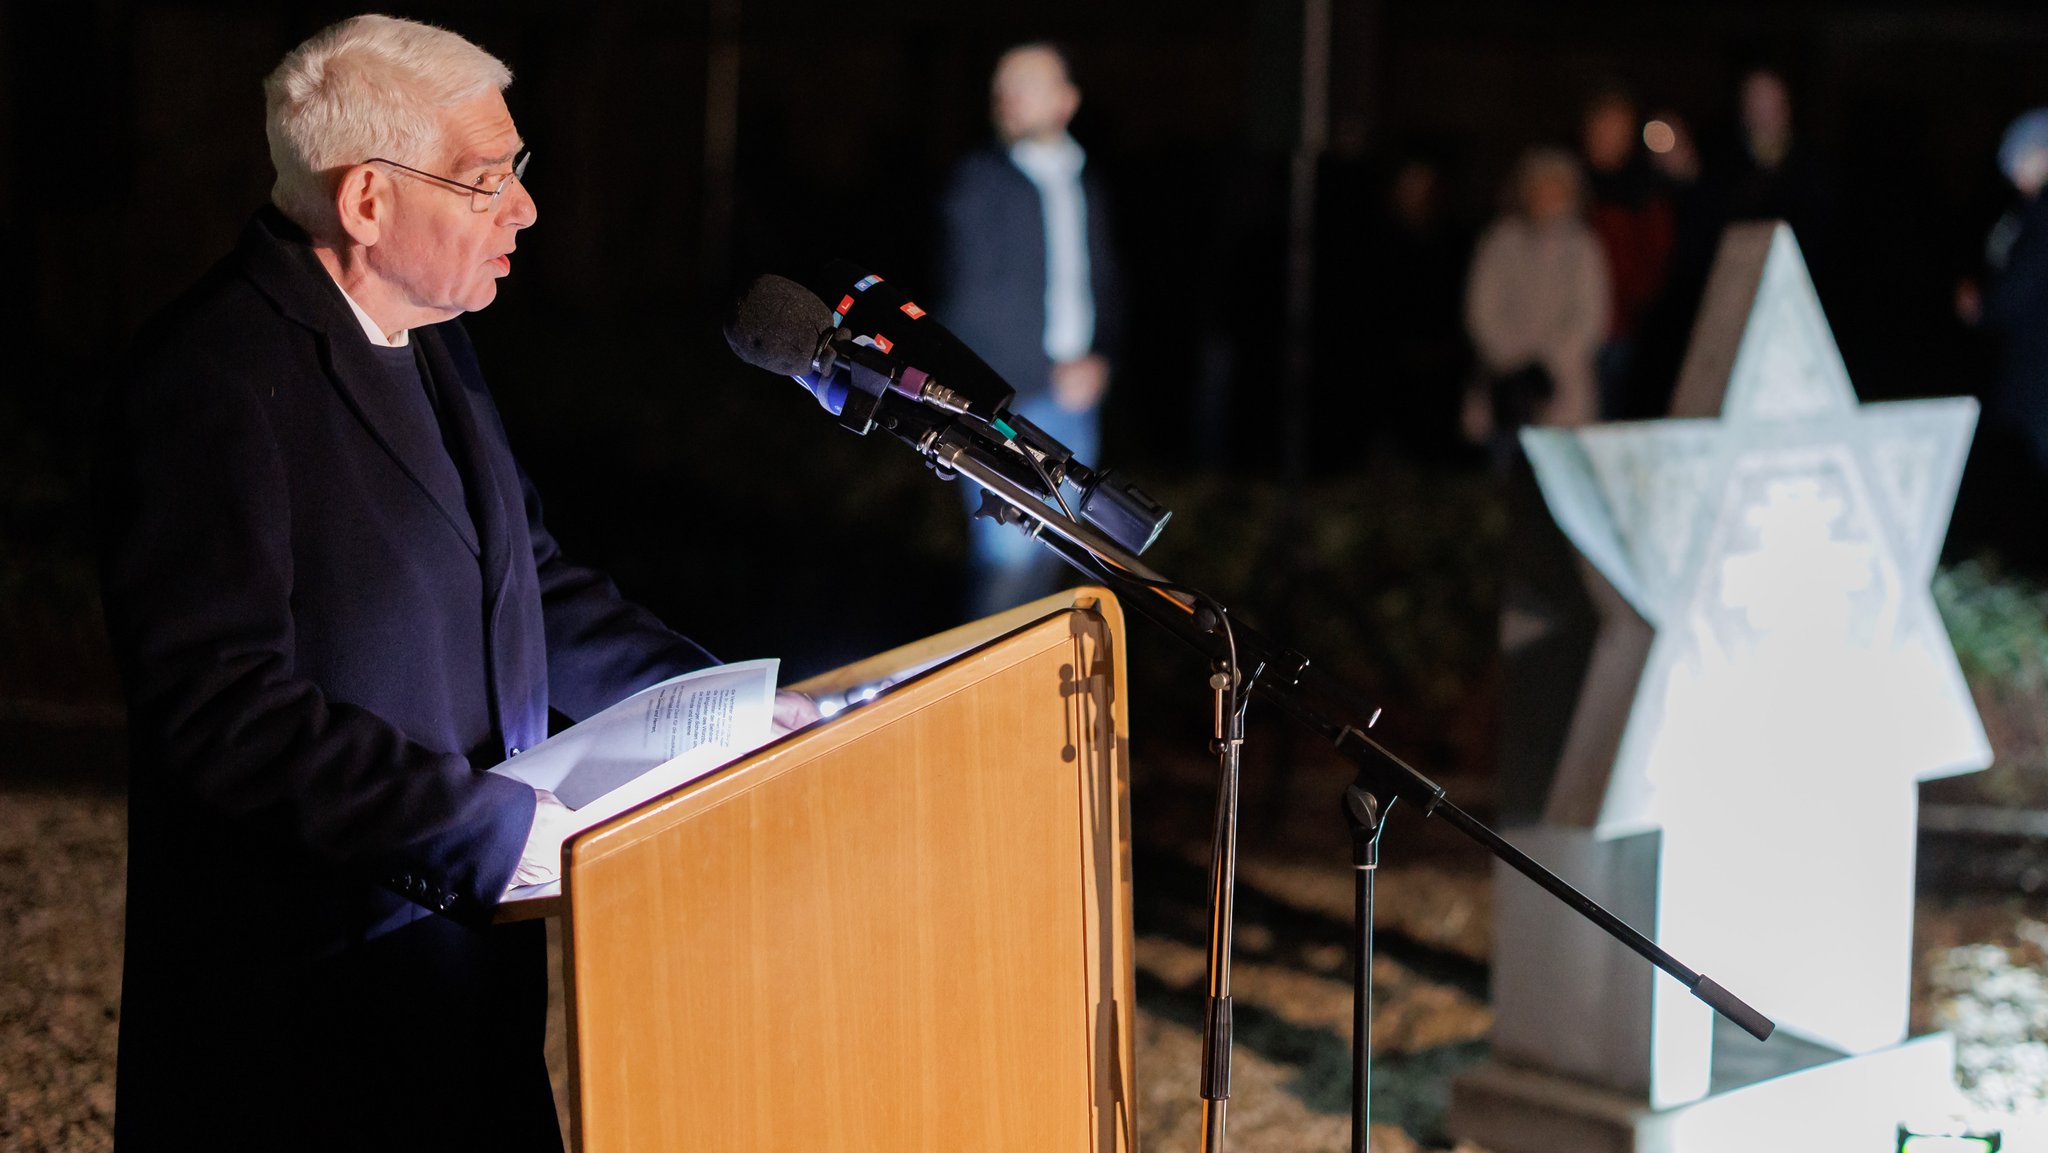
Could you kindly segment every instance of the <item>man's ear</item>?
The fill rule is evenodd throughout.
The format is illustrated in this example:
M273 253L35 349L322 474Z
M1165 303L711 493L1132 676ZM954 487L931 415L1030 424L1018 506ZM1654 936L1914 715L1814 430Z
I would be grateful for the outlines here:
M345 171L335 193L336 217L342 230L353 243L366 247L376 244L388 220L391 209L389 181L368 164L351 167Z

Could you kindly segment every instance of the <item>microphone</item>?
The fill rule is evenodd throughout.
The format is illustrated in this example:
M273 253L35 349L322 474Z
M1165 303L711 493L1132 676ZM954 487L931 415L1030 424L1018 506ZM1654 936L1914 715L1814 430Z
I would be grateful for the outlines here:
M962 411L986 420L1008 411L1016 390L963 341L931 315L895 283L848 261L835 260L810 284L823 301L833 306L833 322L857 334L866 334L876 348L922 370L941 381L966 402Z
M834 313L817 296L796 281L770 274L757 277L736 303L723 331L730 347L743 361L771 372L792 377L805 386L834 416L844 416L850 384L878 398L882 389L947 412L993 417L1013 393L995 377L1002 396L991 403L995 390L982 386L978 401L938 382L927 372L894 355L897 343L883 334L858 335L844 312ZM862 371L850 382L838 370L841 365Z
M961 342L900 291L847 263L838 261L825 275L827 285L852 277L835 310L802 284L770 273L756 277L736 303L723 328L728 345L747 364L797 380L846 428L864 436L878 421L930 459L940 432L930 418L964 416L975 440L995 436L984 461L1024 488L1047 500L1066 501L1061 490L1070 485L1077 515L1135 554L1145 551L1173 514L1143 492L1106 471L1098 475L1060 443L1008 408L1015 391ZM912 401L923 410L881 409L886 397ZM942 365L946 384L921 365Z
M814 371L820 344L833 328L829 310L814 294L792 280L766 273L756 278L738 299L722 330L733 352L746 363L780 375L799 377Z

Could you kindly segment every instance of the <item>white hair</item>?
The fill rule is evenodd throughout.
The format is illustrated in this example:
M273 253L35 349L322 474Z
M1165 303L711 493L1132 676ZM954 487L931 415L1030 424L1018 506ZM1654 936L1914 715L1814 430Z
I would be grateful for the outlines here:
M361 15L327 27L293 50L264 81L266 133L276 178L270 198L280 211L314 235L331 232L336 222L334 191L337 171L379 156L417 165L433 164L440 146L440 111L511 83L511 72L503 62L453 32L416 22L379 15Z

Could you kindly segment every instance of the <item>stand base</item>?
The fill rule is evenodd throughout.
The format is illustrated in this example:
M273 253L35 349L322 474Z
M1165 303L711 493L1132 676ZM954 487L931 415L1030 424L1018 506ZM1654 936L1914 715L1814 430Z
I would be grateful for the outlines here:
M1493 1153L1710 1153L1868 1153L1896 1148L1896 1127L1903 1121L1963 1112L1967 1107L1953 1084L1954 1051L1951 1036L1938 1032L1869 1054L1832 1061L1671 1109L1652 1111L1642 1099L1535 1070L1493 1062L1453 1081L1449 1124L1452 1136L1477 1143Z

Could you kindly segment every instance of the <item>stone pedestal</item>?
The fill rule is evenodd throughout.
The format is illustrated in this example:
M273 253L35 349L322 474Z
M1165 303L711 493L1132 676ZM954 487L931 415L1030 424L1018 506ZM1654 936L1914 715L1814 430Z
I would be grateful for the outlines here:
M1453 1081L1449 1126L1452 1134L1496 1153L1883 1153L1894 1148L1900 1122L1963 1112L1967 1106L1952 1085L1953 1043L1947 1034L1932 1034L1856 1057L1842 1057L1669 1109L1652 1110L1645 1100L1529 1068L1493 1062Z

